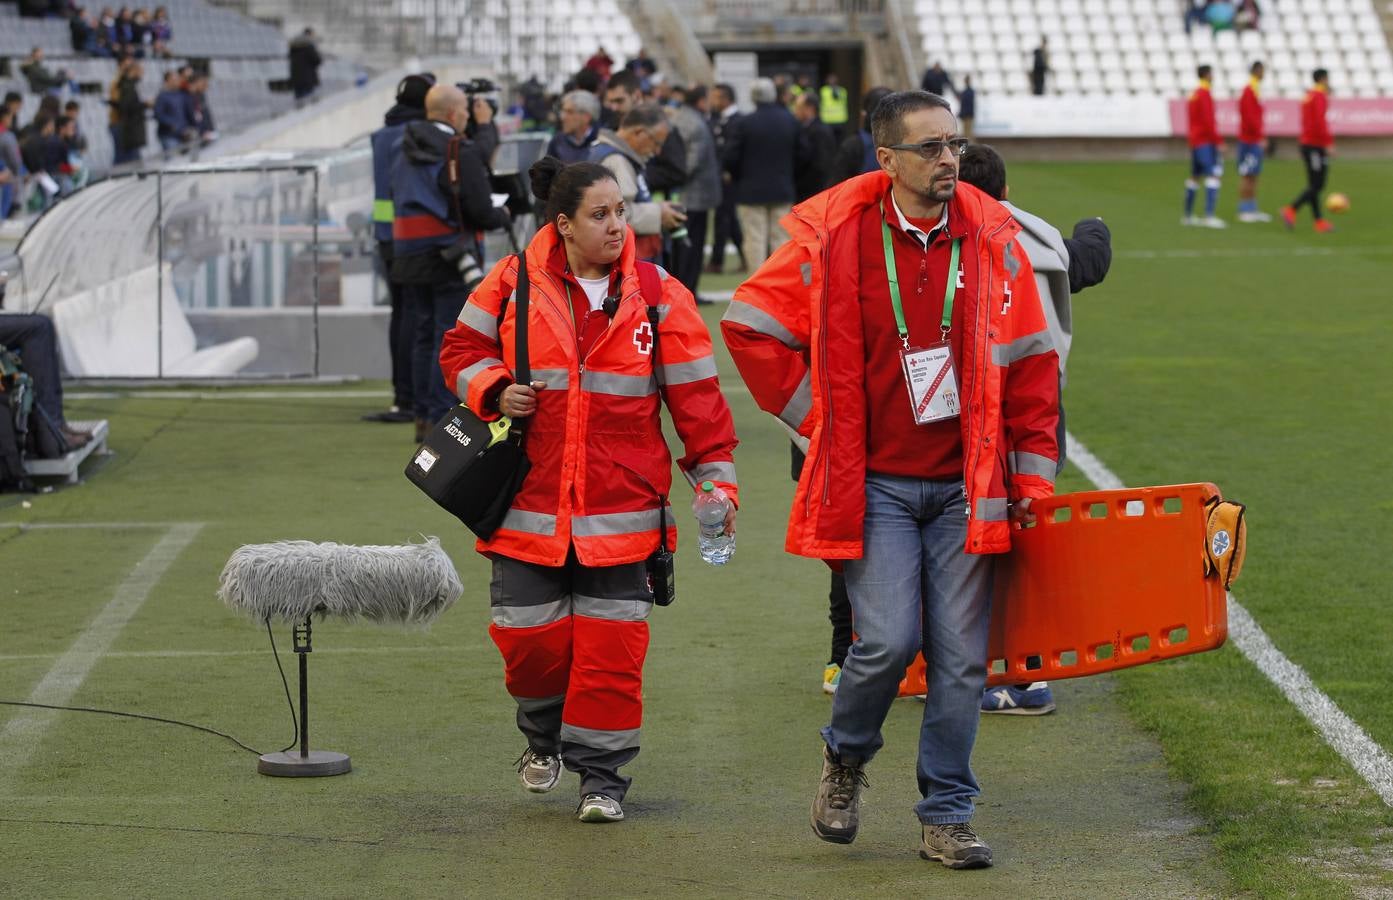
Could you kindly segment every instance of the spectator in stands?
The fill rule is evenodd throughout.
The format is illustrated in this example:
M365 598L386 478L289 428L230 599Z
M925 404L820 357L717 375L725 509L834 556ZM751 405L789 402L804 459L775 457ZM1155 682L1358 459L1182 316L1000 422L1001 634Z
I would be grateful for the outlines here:
M11 126L15 114L13 108L7 103L0 106L0 169L4 174L0 182L0 220L7 218L12 209L22 205L23 197L24 179L27 173L22 160L22 154L17 137Z
M944 69L940 61L936 61L925 71L921 81L921 87L923 91L945 97L950 90L957 94L957 88L953 83L950 76Z
M139 97L139 84L143 74L143 66L137 59L127 59L118 69L118 76L111 89L111 124L116 151L113 160L114 164L119 165L139 160L147 140L146 129L146 113L148 104Z
M599 134L600 103L595 95L583 90L573 90L562 97L560 108L561 127L548 144L546 155L555 157L568 164L588 160L590 148Z
M610 79L615 61L606 51L602 44L597 50L584 64L585 69L595 72L599 79L601 88Z
M75 6L69 19L70 44L73 51L80 54L91 55L97 55L97 40L95 24L81 6Z
M17 133L20 129L20 120L19 116L23 103L23 99L22 95L14 91L10 91L5 94L3 105L11 112L11 130Z
M162 88L154 101L154 115L157 125L157 140L166 156L184 144L192 141L197 134L190 117L191 106L178 73L171 69L165 73Z
M64 105L63 114L73 121L74 136L70 145L73 151L80 154L86 153L88 149L88 142L86 136L81 129L80 120L81 104L76 100L69 100Z
M1328 124L1329 90L1329 77L1327 69L1321 68L1313 72L1313 85L1304 98L1301 107L1300 149L1308 186L1292 203L1280 209L1282 218L1287 229L1294 229L1298 213L1303 205L1310 205L1314 218L1314 228L1319 234L1333 231L1334 227L1323 215L1320 197L1328 176L1329 160L1334 154L1333 136Z
M135 41L135 28L131 11L129 7L121 7L114 20L113 31L113 45L118 56L140 57L142 49Z
M735 204L729 173L722 171L723 190L722 199L714 218L712 247L707 272L713 274L722 274L726 246L733 242L741 258L740 271L750 271L749 267L744 257L743 238L735 208ZM716 143L718 158L723 160L727 135L741 114L735 101L734 89L727 83L715 84L709 95L710 114L709 120Z
M170 54L169 46L172 41L172 24L166 7L161 6L156 8L150 24L151 51L154 56L160 58L168 58Z
M57 91L70 83L70 77L67 70L51 71L43 64L44 52L41 47L35 45L19 68L33 93L42 94Z
M111 7L104 7L97 21L97 38L100 49L100 55L114 57L120 60L123 56L117 37L116 16Z
M697 85L686 92L686 102L669 113L674 128L679 132L686 150L686 168L688 179L680 199L687 218L688 241L675 248L674 273L680 282L702 303L697 290L702 268L703 256L711 212L720 206L722 195L721 168L714 137L700 108L705 103L706 93L704 86Z
M820 118L820 101L817 95L811 92L802 92L795 103L794 113L801 126L800 140L805 147L806 163L795 172L796 199L800 202L822 191L836 183L835 173L839 146L833 132Z
M957 92L959 100L959 109L958 116L960 124L960 133L965 137L973 137L973 122L975 118L975 90L972 85L972 79L970 75L965 75L963 88Z
M395 206L392 191L392 170L402 152L401 138L408 123L425 119L425 97L435 82L434 74L426 72L407 75L397 86L395 104L385 113L383 126L371 134L374 193L373 219L382 276L388 285L390 301L389 334L393 402L389 410L362 415L363 420L386 423L406 423L415 421L412 351L414 337L407 307L405 286L393 276L393 225Z
M722 163L731 176L737 214L744 237L744 258L749 265L758 267L789 238L780 220L789 213L796 196L794 174L807 160L806 148L800 143L800 125L787 108L778 104L772 79L756 78L750 88L754 111L735 122L727 136Z
M1262 171L1265 147L1264 109L1260 96L1261 82L1264 76L1264 64L1258 60L1250 66L1250 78L1240 97L1239 106L1240 119L1237 154L1237 169L1240 176L1237 220L1244 223L1262 223L1271 221L1271 216L1259 210L1256 196L1258 179Z
M1047 38L1042 36L1039 45L1033 52L1030 73L1032 92L1035 96L1044 96L1047 75L1050 70Z
M600 163L613 173L625 200L627 220L635 233L637 258L657 262L662 255L663 233L676 230L687 218L675 203L654 200L644 175L644 166L660 151L672 128L664 111L655 105L645 104L629 109L616 132L603 128L592 149L590 161ZM615 81L627 73L616 73Z
M61 195L70 192L71 184L67 162L66 146L58 136L55 118L46 113L40 113L28 129L26 135L20 142L22 158L25 166L34 176L35 190L31 191L29 198L29 211L43 211Z
M877 86L869 90L862 100L861 125L859 132L844 139L840 145L835 173L835 181L840 182L864 173L879 170L880 166L876 159L875 147L870 130L870 124L876 107L883 98L893 92L889 88Z
M847 129L849 120L849 96L846 88L840 85L837 73L829 72L826 77L826 81L819 91L821 120L831 128L838 140L843 138Z
M639 80L641 84L650 79L658 71L655 61L646 54L646 49L640 46L636 55L626 63L625 69L633 73Z
M1188 128L1188 140L1191 152L1190 176L1185 183L1183 225L1195 225L1217 229L1226 228L1226 223L1215 214L1223 169L1222 152L1222 139L1218 133L1215 107L1211 90L1212 66L1202 65L1197 68L1199 83L1187 102ZM1200 178L1204 180L1205 194L1204 217L1197 217L1193 214Z
M464 134L471 118L468 96L455 85L434 84L425 95L426 120L410 121L402 134L400 155L394 158L391 178L394 209L392 277L405 287L413 337L413 397L416 408L416 436L418 441L457 401L442 379L439 358L442 337L453 325L468 295L482 275L483 248L476 236L480 231L510 227L508 211L492 205L488 170L481 155Z
M1206 13L1211 0L1182 0L1182 4L1184 28L1187 35L1191 33L1193 24L1208 25L1208 19Z
M297 105L302 105L313 95L320 85L318 70L322 63L322 58L315 43L313 29L307 26L301 34L290 42L288 53L291 85Z
M195 72L189 80L185 88L189 122L194 131L200 144L207 145L217 138L216 127L211 109L207 101L207 92L209 77L206 73Z
M1260 9L1256 0L1240 0L1237 6L1234 17L1234 30L1255 30L1259 29Z

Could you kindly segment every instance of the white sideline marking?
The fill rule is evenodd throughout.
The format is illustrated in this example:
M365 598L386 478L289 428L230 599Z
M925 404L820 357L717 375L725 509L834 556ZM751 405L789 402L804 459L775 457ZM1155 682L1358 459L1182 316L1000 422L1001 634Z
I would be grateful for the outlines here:
M207 400L231 399L244 400L309 399L343 398L348 399L391 399L390 387L379 391L357 390L351 391L299 390L276 391L232 389L220 391L157 390L65 392L64 398L74 400L156 399Z
M27 698L28 702L55 705L67 705L96 663L104 654L127 623L138 611L161 578L182 551L192 542L203 527L202 523L173 524L118 587L113 596L51 668ZM19 709L0 731L0 759L4 764L4 772L13 773L20 771L37 749L44 732L53 720L55 710Z
M73 523L35 523L12 521L8 522L0 522L0 528L11 527L18 528L21 532L39 530L99 529L116 530L147 528L170 529L182 523L171 522L95 522Z
M1326 742L1354 768L1388 806L1393 807L1393 758L1316 686L1302 668L1288 659L1276 647L1247 610L1229 592L1227 599L1229 624L1228 635L1243 655L1251 661L1318 730ZM1121 480L1071 434L1065 433L1069 458L1099 490L1112 490L1125 488Z

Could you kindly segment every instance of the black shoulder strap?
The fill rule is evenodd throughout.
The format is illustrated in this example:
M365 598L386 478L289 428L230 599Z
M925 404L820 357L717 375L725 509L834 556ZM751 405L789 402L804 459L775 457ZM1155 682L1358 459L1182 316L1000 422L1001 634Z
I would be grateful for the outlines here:
M516 341L515 358L515 376L517 384L528 384L532 380L528 352L528 332L529 280L525 255L520 252L517 256L518 264L518 271L516 287L515 334Z

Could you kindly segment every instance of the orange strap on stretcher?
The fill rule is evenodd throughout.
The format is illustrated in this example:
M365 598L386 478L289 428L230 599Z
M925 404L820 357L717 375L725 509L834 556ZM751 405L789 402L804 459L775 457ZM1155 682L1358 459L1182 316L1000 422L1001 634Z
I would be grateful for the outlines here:
M1090 675L1218 648L1226 641L1226 592L1242 565L1247 542L1243 505L1223 500L1216 485L1205 483L1055 495L1032 503L1037 522L1013 533L1013 550L997 562L990 629L988 685L1055 680ZM900 686L901 696L926 693L925 666L922 654L911 666Z

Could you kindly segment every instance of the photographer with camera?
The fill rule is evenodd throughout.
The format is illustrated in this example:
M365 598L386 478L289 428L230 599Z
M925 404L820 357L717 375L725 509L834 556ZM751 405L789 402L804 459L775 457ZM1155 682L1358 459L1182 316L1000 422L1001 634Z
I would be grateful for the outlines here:
M674 232L684 225L686 217L680 206L666 201L654 201L644 175L644 165L659 151L672 129L666 115L660 107L649 104L635 107L624 116L617 132L603 129L591 151L590 161L600 163L614 175L626 203L628 221L635 233L638 258L650 262L659 262L663 249L663 232Z
M443 335L453 326L468 295L483 277L483 231L510 227L508 211L492 205L488 167L478 145L464 134L471 118L469 97L457 86L436 84L425 95L426 120L409 122L402 136L401 153L393 161L391 182L394 205L392 278L403 285L412 336L413 389L418 442L431 425L455 404L454 395L444 382L438 360Z
M469 118L463 133L473 144L487 168L491 166L492 157L500 142L500 135L494 119L498 110L498 85L486 78L479 78L455 85L466 95Z

